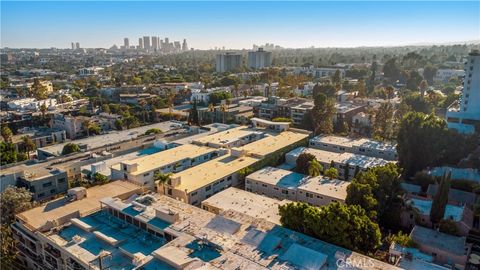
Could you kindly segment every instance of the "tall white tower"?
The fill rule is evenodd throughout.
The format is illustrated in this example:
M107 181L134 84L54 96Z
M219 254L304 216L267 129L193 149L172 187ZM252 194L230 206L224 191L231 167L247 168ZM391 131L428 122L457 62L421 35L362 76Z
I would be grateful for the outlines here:
M465 76L463 84L463 87L460 99L451 105L447 110L446 116L448 127L457 130L461 133L470 134L474 133L475 131L480 132L480 50L472 50L472 51L467 58L467 62L465 64Z

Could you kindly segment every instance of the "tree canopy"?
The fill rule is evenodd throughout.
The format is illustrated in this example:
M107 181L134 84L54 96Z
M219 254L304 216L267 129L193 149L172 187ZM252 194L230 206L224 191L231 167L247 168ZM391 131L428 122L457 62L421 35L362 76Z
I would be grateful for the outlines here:
M321 207L312 206L305 203L298 202L294 202L280 206L279 211L281 218L280 220L283 226L315 237L324 241L344 247L349 249L366 253L372 251L380 245L381 235L378 225L367 216L365 211L359 206L341 204L337 202Z
M77 144L73 143L67 143L64 147L63 146L62 155L65 155L73 153L78 152L80 151L80 147Z

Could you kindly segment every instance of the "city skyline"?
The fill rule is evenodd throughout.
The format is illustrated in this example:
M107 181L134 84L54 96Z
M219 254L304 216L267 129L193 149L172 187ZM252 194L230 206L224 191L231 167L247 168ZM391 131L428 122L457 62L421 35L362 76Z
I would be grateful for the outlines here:
M480 2L385 2L307 2L300 5L289 2L174 2L68 2L2 2L1 17L1 47L20 48L70 48L71 41L80 42L84 48L108 48L114 45L121 46L125 37L129 37L131 45L135 45L137 38L147 36L170 37L172 41L181 41L187 38L190 47L197 49L211 49L215 47L231 49L250 49L255 44L273 43L288 48L327 47L397 46L475 41L479 41L480 25Z

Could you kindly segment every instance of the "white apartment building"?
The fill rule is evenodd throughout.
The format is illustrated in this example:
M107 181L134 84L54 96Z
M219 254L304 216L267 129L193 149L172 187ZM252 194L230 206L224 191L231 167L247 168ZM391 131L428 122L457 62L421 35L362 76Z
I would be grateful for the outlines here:
M13 110L22 111L39 111L41 106L45 105L47 109L53 109L56 107L57 103L56 99L51 99L37 100L34 98L21 98L23 99L18 99L10 101L7 104L9 108L9 109Z
M391 143L385 142L381 142L370 139L365 138L361 138L357 139L346 137L332 135L328 135L324 136L320 135L313 138L309 140L309 147L327 151L341 153L345 152L380 158L394 161L398 159L396 148L396 145Z
M447 110L446 116L447 120L448 128L457 130L461 133L472 134L475 132L479 132L480 124L480 50L473 50L469 55L465 64L465 75L462 92L460 99L452 104Z
M194 145L190 144L186 144L181 146L172 148L164 151L130 160L123 161L111 167L112 179L123 179L131 181L151 189L155 188L154 177L155 173L159 172L164 174L171 173L176 173L226 154L226 150Z
M329 179L322 176L316 177L309 177L302 174L278 168L270 167L266 167L251 174L246 177L245 186L246 191L252 192L280 200L288 200L308 203L317 206L327 205L333 202L339 202L344 203L347 195L347 188L350 183L336 179Z
M285 158L288 165L295 167L298 156L303 153L309 153L315 156L315 157L323 167L325 170L331 167L332 161L338 172L338 178L342 180L350 180L360 171L365 171L369 168L373 167L386 165L389 161L379 158L345 152L341 153L322 150L311 148L299 147L286 154Z
M229 52L225 53L219 54L216 55L216 71L219 73L228 72L226 71L231 71L240 67L241 67L242 63L242 55L237 53Z
M262 69L268 67L270 67L272 62L272 53L270 52L264 51L263 48L260 48L256 51L252 51L248 52L248 68L253 69Z
M433 78L434 82L439 82L443 83L447 82L452 78L459 78L465 76L465 72L464 70L450 69L439 69Z

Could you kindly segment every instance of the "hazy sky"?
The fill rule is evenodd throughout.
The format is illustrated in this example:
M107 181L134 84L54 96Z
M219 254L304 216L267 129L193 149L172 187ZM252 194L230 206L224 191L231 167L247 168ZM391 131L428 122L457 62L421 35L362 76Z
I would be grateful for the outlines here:
M114 44L122 45L124 36L130 38L130 45L138 45L138 37L146 35L165 37L175 40L187 39L190 47L205 49L224 46L228 48L251 48L253 44L273 43L286 47L300 48L313 46L318 47L387 46L426 43L439 43L474 40L480 40L480 1L464 2L415 2L411 1L399 2L237 2L112 2L96 2L92 1L74 2L22 2L18 1L8 2L1 0L1 47L42 48L50 47L67 48L73 40L80 42L82 47L109 47Z

